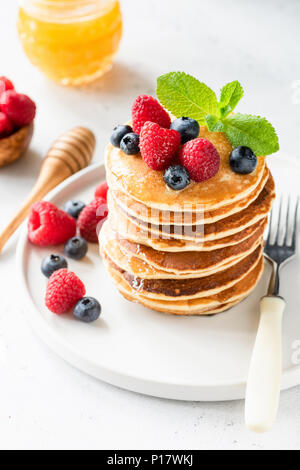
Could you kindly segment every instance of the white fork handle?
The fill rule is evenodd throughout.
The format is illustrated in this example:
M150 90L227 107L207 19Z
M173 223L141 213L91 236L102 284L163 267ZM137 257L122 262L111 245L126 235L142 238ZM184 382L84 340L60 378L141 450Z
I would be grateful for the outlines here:
M281 377L282 363L282 317L285 306L285 302L281 297L271 296L266 296L261 299L260 306L261 313L257 335L251 360L246 390L245 407L245 416L246 426L251 430L257 432L265 432L270 429L275 420L279 402Z

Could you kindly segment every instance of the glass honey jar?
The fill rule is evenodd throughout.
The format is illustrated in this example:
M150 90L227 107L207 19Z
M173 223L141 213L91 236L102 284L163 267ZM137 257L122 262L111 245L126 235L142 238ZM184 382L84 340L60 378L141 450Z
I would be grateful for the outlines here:
M24 51L31 62L48 77L64 85L80 85L91 81L99 77L110 69L115 55L118 49L122 33L122 18L119 1L115 0L21 0L18 18L18 32Z

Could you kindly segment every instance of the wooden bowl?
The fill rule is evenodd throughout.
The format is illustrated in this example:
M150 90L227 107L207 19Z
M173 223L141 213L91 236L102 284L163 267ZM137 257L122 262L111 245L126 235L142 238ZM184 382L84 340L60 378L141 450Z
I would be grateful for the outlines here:
M0 167L5 166L19 159L22 155L27 149L30 143L33 133L34 128L33 123L31 123L23 127L11 135L7 137L0 139Z

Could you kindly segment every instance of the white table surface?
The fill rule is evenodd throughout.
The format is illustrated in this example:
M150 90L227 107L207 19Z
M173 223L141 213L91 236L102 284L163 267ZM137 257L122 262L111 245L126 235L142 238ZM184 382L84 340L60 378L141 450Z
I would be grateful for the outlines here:
M88 125L96 132L98 143L94 161L103 160L103 149L115 124L127 120L132 101L139 93L153 93L158 74L177 69L194 74L217 90L228 81L239 79L247 91L238 110L268 117L279 132L282 152L299 157L300 95L299 33L300 3L296 0L253 0L249 1L223 0L122 0L125 29L121 48L113 70L90 88L67 89L49 82L26 61L18 42L15 25L16 17L16 2L0 2L0 75L5 74L13 80L17 88L33 97L38 105L35 133L30 150L24 158L12 166L0 170L0 230L5 225L35 181L42 158L50 144L59 134L75 125ZM147 397L118 389L84 375L61 360L34 335L26 319L26 310L18 293L15 263L16 235L8 244L0 259L0 449L152 449L300 449L300 386L282 393L277 423L267 435L256 435L246 430L243 421L243 402L211 403L177 402Z

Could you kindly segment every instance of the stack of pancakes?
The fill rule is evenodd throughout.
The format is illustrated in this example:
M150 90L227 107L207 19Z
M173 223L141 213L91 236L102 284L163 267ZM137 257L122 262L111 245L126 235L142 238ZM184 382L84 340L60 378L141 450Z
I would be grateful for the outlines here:
M179 314L210 314L223 311L244 299L255 287L263 271L262 237L274 196L274 182L263 157L258 157L258 165L253 173L245 175L234 173L228 164L232 146L223 133L212 133L201 127L200 137L209 139L219 151L221 161L219 171L212 179L199 183L193 182L182 191L175 191L167 187L163 179L163 172L151 170L139 155L133 156L126 155L118 148L108 144L106 158L107 181L109 186L108 199L109 216L100 233L100 247L108 272L115 281L119 290L125 298L161 312Z

